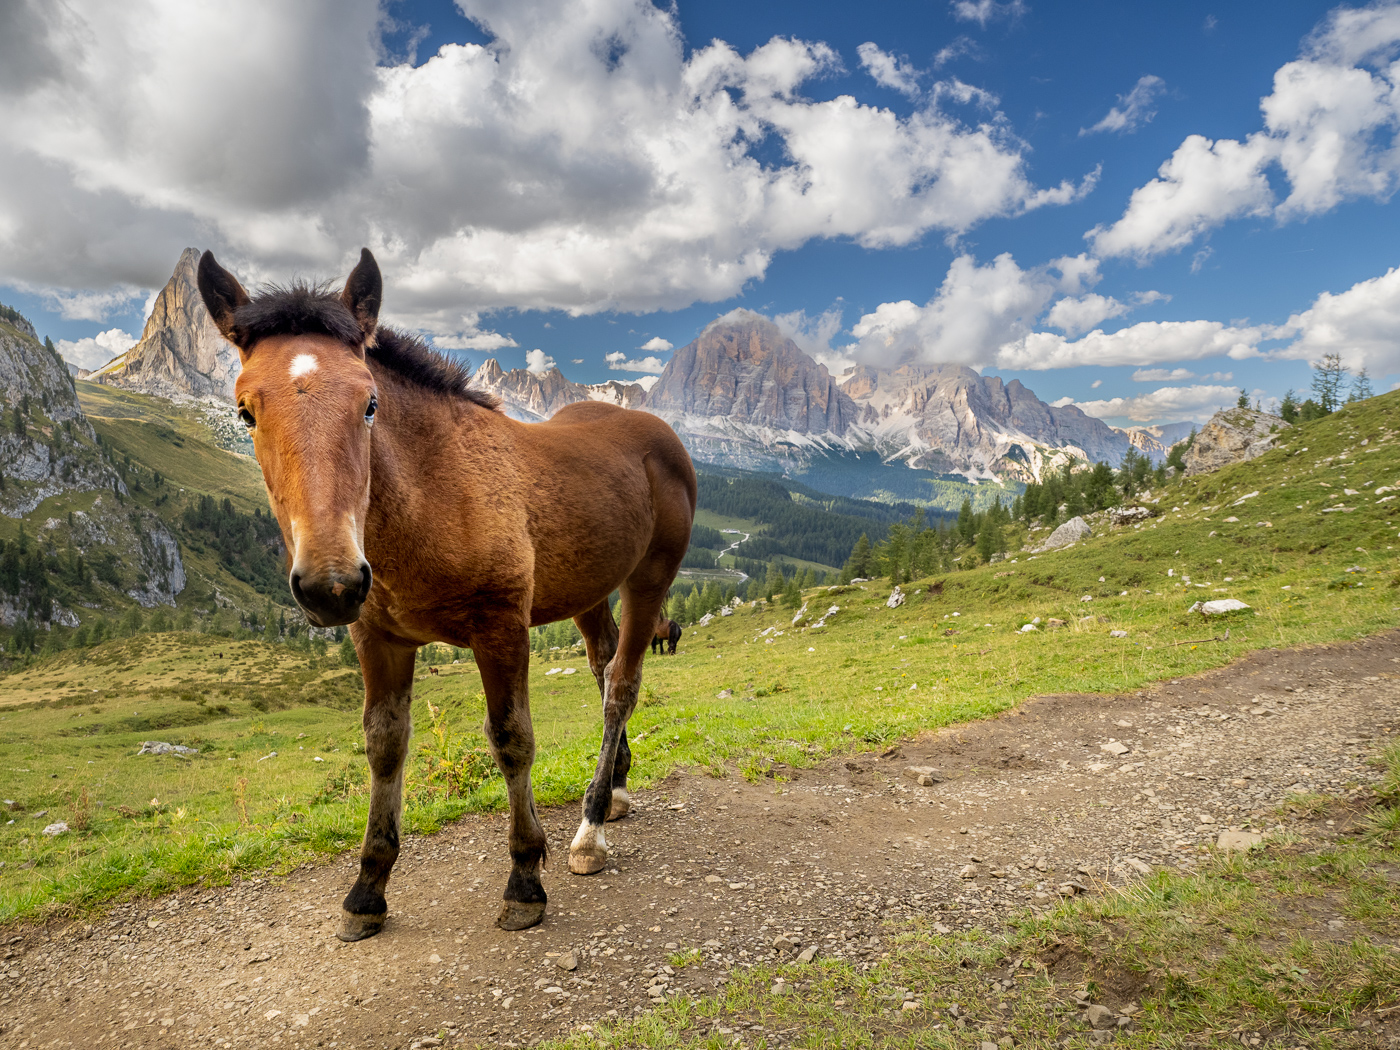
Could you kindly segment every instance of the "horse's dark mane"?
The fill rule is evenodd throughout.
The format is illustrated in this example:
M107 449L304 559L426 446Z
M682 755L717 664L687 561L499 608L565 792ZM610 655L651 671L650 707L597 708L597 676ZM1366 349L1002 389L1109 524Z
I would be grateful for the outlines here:
M235 341L245 349L272 335L324 334L352 347L361 344L363 334L354 316L337 294L324 285L312 285L299 281L287 286L268 286L234 312ZM499 410L499 400L492 395L470 387L471 369L430 348L421 338L381 325L366 350L367 359L385 368L414 385L434 392L463 398L488 409Z

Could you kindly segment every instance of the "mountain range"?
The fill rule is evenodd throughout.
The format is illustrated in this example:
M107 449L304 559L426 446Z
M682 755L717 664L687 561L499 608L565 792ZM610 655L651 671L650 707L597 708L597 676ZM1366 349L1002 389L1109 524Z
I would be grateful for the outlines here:
M474 373L473 385L498 396L509 415L528 422L546 419L568 403L601 400L654 413L671 423L698 461L718 466L794 474L880 474L884 482L855 485L866 490L917 492L919 478L1031 481L1070 459L1119 463L1133 446L1158 461L1189 424L1118 430L1072 406L1049 406L1019 381L981 375L967 366L906 364L888 369L862 364L836 376L761 314L738 309L708 325L695 340L677 350L649 390L637 382L576 383L558 370L503 369L490 358ZM162 396L230 399L239 366L236 351L221 338L200 301L195 281L198 250L186 249L157 301L138 344L89 375L94 381Z

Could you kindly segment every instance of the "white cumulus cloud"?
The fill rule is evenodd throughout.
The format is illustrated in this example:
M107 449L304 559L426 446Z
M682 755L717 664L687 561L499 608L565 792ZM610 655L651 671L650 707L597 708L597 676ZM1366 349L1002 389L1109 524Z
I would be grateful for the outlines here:
M1162 387L1149 393L1132 397L1074 402L1067 398L1054 404L1059 405L1072 403L1089 415L1105 419L1125 419L1137 423L1148 423L1164 419L1204 421L1220 409L1235 404L1239 391L1233 387L1209 385L1194 385L1185 387Z
M658 375L665 369L667 363L654 356L649 356L639 359L629 359L625 353L619 351L606 354L605 360L611 370L642 372Z
M1340 294L1322 292L1309 308L1291 315L1281 331L1295 338L1273 356L1316 361L1330 353L1338 353L1346 365L1354 370L1363 367L1376 374L1400 372L1400 269L1392 268L1383 275L1359 282Z
M1186 368L1165 369L1161 368L1153 368L1151 369L1138 369L1133 372L1130 378L1135 382L1177 382L1197 378L1197 374Z
M729 298L765 274L775 254L823 238L848 239L872 249L911 244L932 230L958 236L988 219L1075 200L1093 181L1038 188L1028 178L1025 146L996 112L970 123L942 108L959 94L930 91L907 117L842 95L823 99L807 93L840 63L826 43L777 37L746 53L719 39L686 53L677 7L644 1L460 0L459 8L491 37L489 45L446 45L420 65L383 63L379 0L251 0L241 4L12 0L24 16L7 23L0 64L0 281L67 294L158 288L187 244L211 247L248 283L300 273L343 275L363 244L374 250L386 277L385 305L395 319L466 347L493 348L466 315L504 308L649 311ZM984 23L1019 6L978 2L967 18Z
M137 344L137 338L117 328L112 328L93 336L74 341L60 340L54 343L60 354L66 361L83 368L94 370Z
M856 48L861 65L877 83L907 96L914 97L920 93L918 82L921 72L904 60L886 52L872 42L864 42Z
M1142 124L1150 122L1156 115L1153 105L1158 95L1165 90L1165 81L1156 75L1143 75L1128 94L1119 96L1120 106L1114 106L1100 121L1088 128L1081 128L1079 134L1082 136L1099 132L1132 133Z
M851 330L859 342L853 350L858 357L885 365L911 359L982 366L993 361L1000 346L1029 332L1048 303L1057 293L1076 292L1097 280L1097 261L1084 256L1061 259L1041 268L1023 269L1005 252L983 267L969 254L954 259L937 294L923 307L909 300L880 304L876 310L861 317Z
M650 352L666 352L672 350L675 345L665 338L657 336L650 339L639 347L640 350Z
M1244 216L1270 216L1281 222L1317 215L1353 198L1388 199L1400 183L1400 153L1393 138L1400 125L1400 68L1393 61L1400 46L1400 5L1391 0L1359 9L1336 8L1304 43L1300 57L1284 65L1275 73L1272 93L1260 101L1263 128L1241 140L1188 136L1159 170L1157 178L1133 191L1123 216L1110 226L1097 226L1086 234L1098 255L1145 258L1182 248L1224 221ZM1279 201L1267 176L1276 169L1289 192Z
M1000 19L1012 19L1022 15L1029 9L1023 0L1006 0L1002 3L995 0L951 0L951 7L954 17L960 20L974 22L984 28L991 22Z
M855 362L844 354L844 348L832 349L831 339L841 332L843 315L840 308L834 306L813 318L801 310L776 315L773 320L777 327L801 349L833 372L838 374L851 366Z
M533 374L543 374L555 367L555 360L541 349L537 348L526 352L525 357L527 370Z

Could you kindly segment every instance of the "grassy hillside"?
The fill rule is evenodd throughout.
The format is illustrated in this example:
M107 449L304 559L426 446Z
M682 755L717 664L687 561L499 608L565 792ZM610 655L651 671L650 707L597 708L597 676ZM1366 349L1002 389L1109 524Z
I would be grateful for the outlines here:
M1136 528L1097 525L1095 538L1056 553L1016 553L1009 561L908 583L903 606L887 608L888 584L807 592L807 621L793 625L794 611L759 605L687 630L676 657L648 661L641 705L631 722L635 780L651 785L679 766L756 778L778 761L801 767L829 754L991 714L1039 692L1120 690L1222 664L1248 650L1359 637L1400 623L1399 499L1378 490L1400 485L1399 392L1368 401L1293 431L1267 456L1173 486L1161 500L1162 517ZM104 644L84 654L66 653L0 679L0 768L6 768L16 823L0 827L0 916L11 917L98 900L127 889L156 889L355 847L362 831L365 782L353 674L314 652L180 633ZM481 682L468 662L419 679L414 759L408 781L407 826L421 832L466 809L501 807L504 793L483 746ZM591 772L600 731L596 688L581 656L564 652L541 656L529 672L539 751L536 794L546 804L580 797ZM1198 599L1239 597L1251 610L1208 622L1189 608ZM136 756L139 742L150 738L201 748L194 758ZM52 839L37 833L58 818L75 830ZM808 625L834 605L839 608L821 628Z

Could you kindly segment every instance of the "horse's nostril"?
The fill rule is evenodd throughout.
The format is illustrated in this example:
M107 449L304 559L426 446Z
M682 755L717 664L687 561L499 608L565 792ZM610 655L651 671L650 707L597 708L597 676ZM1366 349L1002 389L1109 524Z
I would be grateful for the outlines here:
M362 602L367 597L371 589L372 583L372 570L368 563L362 563L360 568L361 576L361 583L359 597Z

